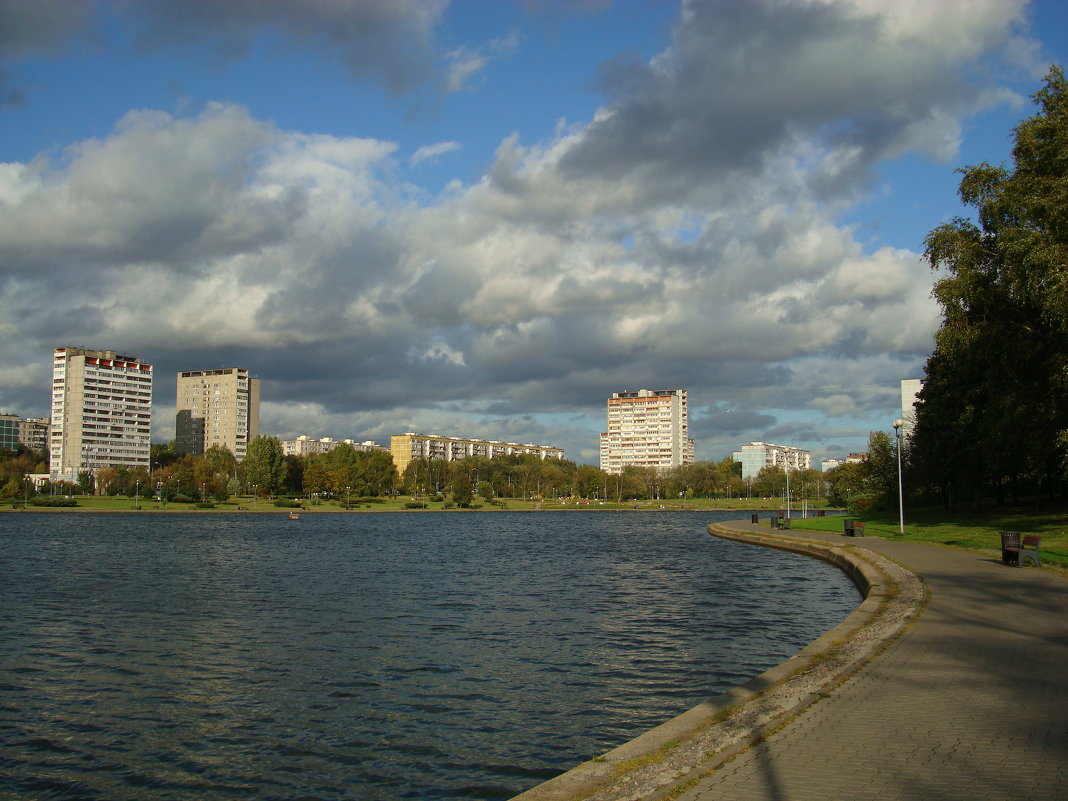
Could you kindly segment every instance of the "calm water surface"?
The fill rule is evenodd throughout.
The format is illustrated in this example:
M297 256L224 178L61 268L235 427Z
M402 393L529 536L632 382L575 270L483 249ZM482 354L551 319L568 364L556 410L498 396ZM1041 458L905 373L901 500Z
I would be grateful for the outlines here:
M776 664L837 623L857 605L859 596L842 573L816 560L710 538L705 525L740 513L476 513L383 514L268 516L4 514L0 522L0 798L153 801L167 799L507 799Z

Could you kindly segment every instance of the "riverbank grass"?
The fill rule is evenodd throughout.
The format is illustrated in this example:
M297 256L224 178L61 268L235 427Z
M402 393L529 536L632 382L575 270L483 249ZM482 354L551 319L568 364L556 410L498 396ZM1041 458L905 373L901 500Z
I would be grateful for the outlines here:
M1059 503L1031 509L1022 507L993 509L989 511L949 510L943 508L906 510L903 539L944 545L1000 554L1000 532L1007 530L1042 536L1041 555L1043 563L1068 567L1068 504ZM887 538L901 538L898 513L894 511L855 517L865 523L865 536L877 536ZM843 517L837 516L825 518L792 519L792 528L843 533Z

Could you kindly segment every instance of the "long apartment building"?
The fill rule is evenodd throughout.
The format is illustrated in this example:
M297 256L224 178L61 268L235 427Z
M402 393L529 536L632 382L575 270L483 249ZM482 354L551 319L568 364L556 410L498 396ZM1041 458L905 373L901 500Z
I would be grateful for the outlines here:
M325 437L317 439L304 435L300 435L294 440L283 440L281 443L284 455L305 456L328 453L338 446L344 444L348 445L359 451L367 452L386 449L377 445L372 441L366 441L358 443L351 439L346 439L339 441L329 437Z
M186 371L177 374L176 431L175 449L178 454L202 454L214 446L221 446L231 451L238 460L244 460L249 442L259 434L260 380L250 377L248 369L232 367L215 369Z
M402 474L409 463L418 458L452 461L474 456L490 458L501 456L519 454L533 454L542 459L553 458L564 459L564 450L556 447L434 435L426 435L409 432L404 434L391 436L390 451L398 472Z
M600 435L600 468L606 472L617 475L627 465L667 469L695 462L695 441L688 434L688 402L687 391L682 389L662 390L641 389L637 391L614 392L607 402L607 430Z
M112 350L91 350L62 346L54 350L51 409L50 470L53 477L76 481L78 471L108 466L127 467L149 467L153 377L152 366L133 356L122 355Z
M0 449L15 452L20 445L40 453L46 453L49 449L50 418L23 418L17 415L8 413L0 413Z
M742 479L755 478L762 468L769 467L781 467L786 470L794 471L811 469L811 452L802 449L760 442L754 442L743 446L740 450L733 453L733 460L742 463Z

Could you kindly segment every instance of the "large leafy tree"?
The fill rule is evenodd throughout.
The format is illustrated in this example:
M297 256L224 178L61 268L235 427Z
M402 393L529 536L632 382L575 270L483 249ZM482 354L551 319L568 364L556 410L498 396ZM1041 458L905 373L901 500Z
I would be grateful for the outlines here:
M261 435L254 438L248 445L244 462L247 483L250 487L255 486L258 492L273 494L279 491L285 478L286 462L280 441L274 437Z
M977 211L977 221L959 218L934 229L926 238L926 256L932 266L946 271L933 290L944 314L921 394L912 452L920 477L944 492L948 500L981 499L1029 481L1048 491L1063 479L1068 432L1068 87L1062 69L1052 68L1034 99L1040 112L1016 126L1011 168L981 164L963 169L959 192L963 202Z

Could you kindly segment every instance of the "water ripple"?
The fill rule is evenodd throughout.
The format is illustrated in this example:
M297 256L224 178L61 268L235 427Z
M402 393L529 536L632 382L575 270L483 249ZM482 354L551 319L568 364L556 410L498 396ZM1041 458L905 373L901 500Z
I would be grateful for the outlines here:
M0 762L6 800L95 799L149 801L187 797L206 799L498 799L510 797L776 664L843 618L858 601L845 577L821 563L732 543L707 537L708 513L498 514L481 515L306 515L298 525L281 516L5 515L0 568Z

